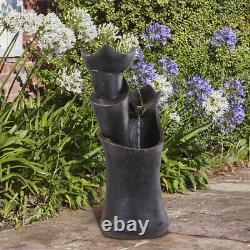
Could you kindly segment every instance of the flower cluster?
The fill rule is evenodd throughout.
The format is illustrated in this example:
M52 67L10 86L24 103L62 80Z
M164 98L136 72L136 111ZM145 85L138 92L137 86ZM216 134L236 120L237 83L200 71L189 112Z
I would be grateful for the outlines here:
M45 16L41 14L37 14L34 10L28 10L20 13L18 12L12 12L4 16L1 20L1 25L7 29L13 32L19 32L29 34L30 38L34 40L38 47L43 50L47 50L51 53L59 54L64 52L72 48L75 42L75 36L73 31L69 28L64 25L58 17L54 13L50 13Z
M242 84L239 79L228 79L224 81L223 85L226 91L226 94L229 101L229 107L223 118L224 119L221 119L219 123L223 133L228 133L229 131L234 129L238 124L242 123L245 117L244 106L244 97L245 95L244 90Z
M74 46L76 39L73 31L69 28L64 25L56 15L55 13L50 13L43 17L43 27L41 36L38 39L38 47L43 50L53 51L56 55L60 54L70 49Z
M206 114L210 116L215 123L219 126L221 131L225 134L229 132L235 128L237 124L239 124L243 121L245 117L244 108L244 90L242 84L239 79L228 79L223 82L223 89L218 90L214 90L207 79L203 79L199 76L195 76L191 81L187 81L187 89L186 98L190 99L192 98L196 103L198 107L202 107Z
M212 117L212 120L218 122L220 118L221 119L228 109L229 105L228 101L224 94L222 90L213 90L211 94L206 98L202 104L202 106L204 109L206 114Z
M126 53L130 52L133 48L138 48L139 44L138 38L134 35L129 33L130 34L126 34L122 35L118 41L116 48L116 51L122 53Z
M85 9L81 8L74 8L73 10L69 10L67 14L67 23L70 28L74 31L78 40L86 43L91 41L97 37L97 29L90 15Z
M103 24L98 26L97 31L97 39L101 41L103 45L104 44L107 44L114 45L113 43L119 38L118 34L119 30L117 26L116 26L111 23L105 23Z
M180 123L181 118L179 114L177 112L173 112L169 114L171 120L172 120L178 123L179 121Z
M111 23L106 23L99 26L98 25L97 32L97 37L96 41L99 46L101 46L105 44L107 44L113 47L117 52L122 53L127 53L131 52L132 49L137 48L139 44L139 40L138 39L134 34L130 33L124 34L121 36L119 35L119 31L118 27L117 27Z
M3 16L0 21L0 25L4 27L6 29L11 31L12 32L22 32L26 33L31 36L32 36L37 33L42 24L44 15L40 14L39 15L33 10L26 10L22 12L17 12L13 11Z
M213 92L213 90L211 86L210 85L210 81L207 79L202 78L199 76L194 76L191 80L187 81L186 82L187 86L186 87L187 92L185 96L186 96L186 98L194 100L198 106L202 105L202 104Z
M173 76L177 76L179 71L178 66L176 62L176 61L168 59L167 57L163 57L159 60L159 64L161 65L163 72L167 71L168 72Z
M57 80L57 84L61 87L64 88L69 92L77 93L81 93L81 92L83 88L83 80L81 77L81 73L79 70L71 68L62 68L64 69L60 70L59 75Z
M162 45L166 45L171 37L170 30L167 26L152 22L145 28L142 34L142 39L146 41L146 45L147 47L151 47L156 43Z
M157 75L152 85L153 85L154 89L162 91L161 92L161 96L160 105L166 105L168 101L169 98L173 95L174 91L172 84L168 81L167 82L167 78L163 75Z
M139 84L142 86L144 86L152 83L155 79L157 75L157 73L155 69L154 68L153 64L142 61L138 61L137 63L133 65L133 70L131 73L131 75L129 81L134 84Z
M236 33L234 32L232 28L228 27L224 27L212 35L212 39L210 39L209 38L208 43L213 45L217 47L225 46L231 51L233 51L235 48L237 39L236 38Z

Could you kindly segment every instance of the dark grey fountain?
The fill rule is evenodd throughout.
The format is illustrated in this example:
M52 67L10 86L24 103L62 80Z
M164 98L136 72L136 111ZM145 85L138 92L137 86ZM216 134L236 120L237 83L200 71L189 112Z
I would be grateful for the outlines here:
M135 57L136 49L127 54L121 54L116 52L109 45L104 45L101 49L94 54L88 55L82 51L82 56L87 67L91 73L94 90L90 98L91 103L99 126L98 136L103 146L105 155L107 175L106 188L106 196L100 224L108 219L113 226L115 216L126 223L132 220L146 222L148 219L148 225L144 235L139 235L137 230L131 231L126 228L122 231L117 231L112 226L108 232L101 228L104 235L111 237L123 239L133 239L148 238L160 236L166 233L168 228L169 222L162 199L160 184L160 171L161 155L163 143L163 133L160 122L157 106L160 96L160 92L155 92L151 86L145 86L139 90L133 89L129 90L126 82L123 76L123 72L132 66Z

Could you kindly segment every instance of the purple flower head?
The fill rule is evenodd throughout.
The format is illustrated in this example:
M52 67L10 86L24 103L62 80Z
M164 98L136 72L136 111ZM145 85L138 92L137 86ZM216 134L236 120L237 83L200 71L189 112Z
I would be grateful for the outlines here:
M244 101L244 99L245 95L243 86L239 79L233 79L228 79L224 80L223 85L226 90L226 94L229 101L229 109L225 114L221 120L219 121L219 125L221 129L222 133L226 134L228 133L235 128L238 124L242 123L245 117L244 106L243 107Z
M220 126L220 129L223 134L226 134L235 129L238 124L242 123L245 117L245 114L243 105L241 104L230 101L229 102L229 109L224 115L220 121L218 121L218 125Z
M233 78L231 79L227 79L223 81L223 85L226 90L227 94L227 95L231 100L236 102L243 103L245 95L243 86L240 80L238 79Z
M132 71L130 74L129 82L134 84L138 84L138 83L142 86L148 85L149 84L154 81L157 75L157 73L152 64L143 61L139 61L133 66Z
M166 45L171 37L170 30L167 26L152 22L143 30L142 35L142 39L146 41L147 44L146 45L147 47L151 47L156 43L162 45Z
M168 59L167 57L164 57L160 59L159 62L162 68L163 72L168 71L174 76L177 76L179 71L178 66L176 62L176 61Z
M185 96L188 99L193 99L196 103L196 104L200 106L206 99L209 96L213 93L213 90L208 79L201 78L200 76L195 76L190 80L185 82L187 83L186 88L187 92Z
M143 59L144 57L142 48L139 46L138 47L136 55L136 59L139 61L143 61Z
M216 47L220 47L224 45L231 51L233 51L235 48L237 39L236 38L236 34L233 30L233 29L229 27L225 27L223 28L222 28L218 31L212 35L212 39L210 39L209 38L208 43L213 45Z

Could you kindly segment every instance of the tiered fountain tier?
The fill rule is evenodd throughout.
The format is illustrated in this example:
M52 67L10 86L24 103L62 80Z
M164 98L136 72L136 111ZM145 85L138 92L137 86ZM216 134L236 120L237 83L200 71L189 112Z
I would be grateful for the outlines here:
M135 49L127 54L122 54L115 52L109 45L104 45L99 51L91 55L85 54L82 50L82 56L87 67L91 73L94 90L90 98L91 103L99 126L98 136L103 146L105 155L107 180L106 181L106 197L100 223L101 226L103 221L108 220L113 224L115 216L126 222L133 220L149 221L147 229L144 235L139 235L137 231L130 231L126 229L122 231L115 231L113 227L110 231L105 231L101 228L104 235L117 238L126 239L134 239L156 237L162 235L168 231L169 220L165 210L161 195L160 180L160 171L161 155L163 143L163 133L160 122L157 106L160 96L160 92L155 92L151 86L145 86L139 90L135 89L129 90L128 86L123 76L123 72L128 69L132 65L135 58Z

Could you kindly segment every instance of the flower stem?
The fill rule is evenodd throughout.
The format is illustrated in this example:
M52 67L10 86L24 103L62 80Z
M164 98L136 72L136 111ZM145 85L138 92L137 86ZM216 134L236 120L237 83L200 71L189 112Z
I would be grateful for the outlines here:
M0 37L2 35L6 28L3 28L0 33Z
M18 33L15 34L15 35L8 46L3 55L0 62L1 67L0 70L0 75L4 67L4 65L6 61L6 60L9 56L9 55L11 52L16 42L18 37Z
M32 78L37 72L41 67L44 61L44 59L47 55L45 52L42 57L36 62L31 72L28 76L18 95L16 99L18 98L19 99L17 104L17 108L19 106L20 102L20 97L23 92L26 88L30 82L30 81Z
M27 50L28 49L24 50L23 54L17 59L15 63L12 67L8 74L5 78L0 88L0 93L1 93L5 85L12 74L15 70L17 66L21 61L24 57L27 51ZM26 58L25 61L27 60Z

